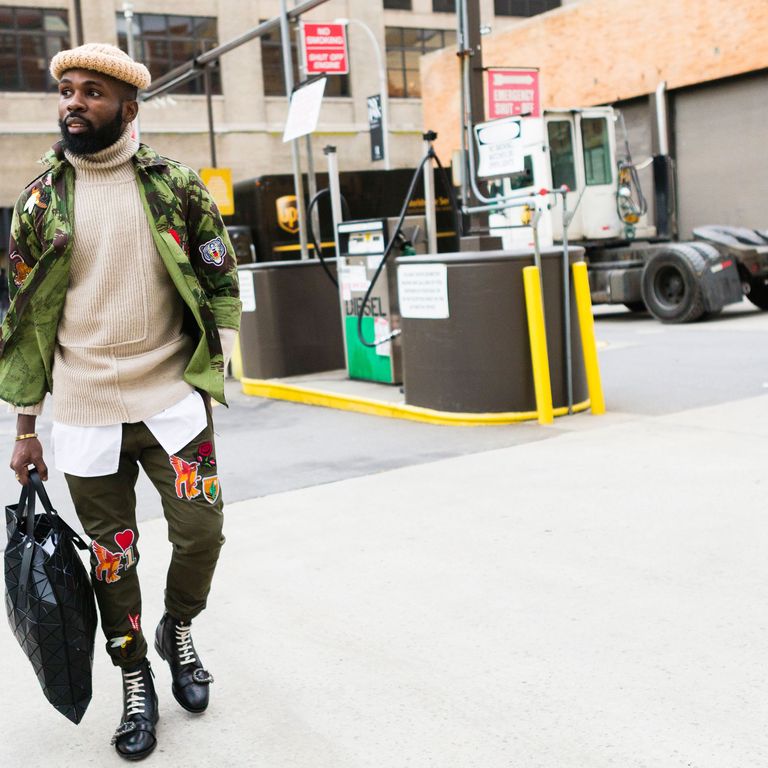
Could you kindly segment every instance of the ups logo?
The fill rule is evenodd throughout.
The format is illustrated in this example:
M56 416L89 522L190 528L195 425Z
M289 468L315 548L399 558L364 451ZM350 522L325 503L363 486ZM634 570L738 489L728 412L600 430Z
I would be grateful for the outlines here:
M288 233L295 234L298 232L298 212L295 195L287 195L281 197L276 200L277 217L279 227Z

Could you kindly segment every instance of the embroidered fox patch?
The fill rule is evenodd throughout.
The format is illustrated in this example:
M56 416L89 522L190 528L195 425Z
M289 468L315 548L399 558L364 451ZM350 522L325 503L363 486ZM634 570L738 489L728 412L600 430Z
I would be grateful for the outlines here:
M200 479L198 472L198 463L194 462L187 462L175 455L170 455L169 460L176 474L175 485L176 496L180 499L184 498L185 493L187 499L191 500L200 495L201 491L196 487Z

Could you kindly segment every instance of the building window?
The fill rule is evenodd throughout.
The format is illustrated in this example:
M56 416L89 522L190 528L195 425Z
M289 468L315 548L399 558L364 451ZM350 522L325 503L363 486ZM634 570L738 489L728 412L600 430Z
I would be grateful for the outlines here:
M406 10L412 10L412 0L384 0L383 5L383 9Z
M262 75L263 79L264 95L269 96L286 96L283 62L281 34L279 30L275 30L261 37ZM349 75L328 75L324 92L324 96L337 97L350 97ZM296 31L291 37L291 53L294 83L299 84L298 48L296 40Z
M146 65L154 80L164 75L174 68L217 46L218 40L216 18L165 14L133 14L133 35L137 59ZM175 94L201 94L205 92L204 78L198 77L184 82L174 89ZM126 22L123 14L117 14L118 45L125 52L128 48ZM218 64L211 66L212 93L222 94Z
M517 16L530 17L557 8L561 6L561 0L494 0L494 7L495 15L500 16Z
M433 12L456 12L456 0L432 0L432 8Z
M61 50L70 48L69 28L67 11L63 10L25 7L1 6L0 11L0 91L55 91L55 82L48 72L48 66L52 57Z
M388 92L391 97L416 98L421 97L421 88L419 66L420 57L424 54L456 43L456 31L397 27L386 27L387 70L388 76Z

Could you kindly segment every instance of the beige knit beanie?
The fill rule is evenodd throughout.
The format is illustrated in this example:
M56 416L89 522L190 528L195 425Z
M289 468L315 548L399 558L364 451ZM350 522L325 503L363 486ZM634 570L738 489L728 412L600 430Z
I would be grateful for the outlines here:
M134 86L140 89L145 89L150 85L151 76L148 70L144 65L133 60L124 52L113 45L102 43L88 43L72 49L59 52L52 59L50 65L50 71L55 80L59 81L64 72L71 69L85 69L98 72Z

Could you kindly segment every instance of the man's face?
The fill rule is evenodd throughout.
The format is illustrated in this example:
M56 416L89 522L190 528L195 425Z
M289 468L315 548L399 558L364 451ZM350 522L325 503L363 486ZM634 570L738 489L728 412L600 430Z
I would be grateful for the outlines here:
M113 144L120 136L126 125L134 119L138 111L138 105L130 96L129 87L109 77L93 71L81 69L73 69L65 72L58 85L59 97L58 111L60 128L65 148L75 154L92 154Z

